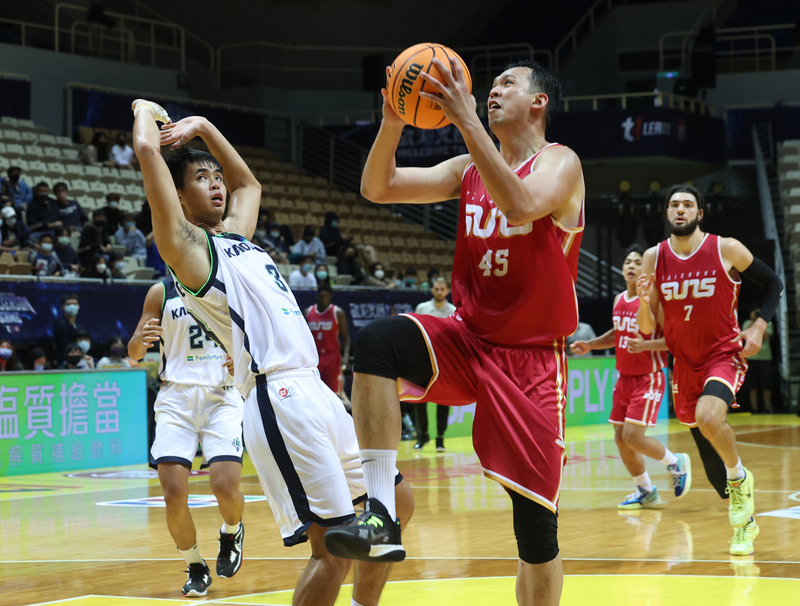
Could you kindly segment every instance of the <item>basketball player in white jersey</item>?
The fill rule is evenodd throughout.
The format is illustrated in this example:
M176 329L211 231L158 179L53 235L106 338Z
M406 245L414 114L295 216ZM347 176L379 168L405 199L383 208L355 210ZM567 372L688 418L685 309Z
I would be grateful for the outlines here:
M225 352L207 337L187 313L171 278L154 285L149 289L138 326L128 345L128 353L134 359L141 360L148 349L158 342L162 343L159 377L163 382L155 403L156 435L151 449L150 466L157 469L164 492L168 530L188 565L188 577L181 594L187 597L203 597L211 583L210 571L199 552L195 528L188 505L189 475L199 441L202 446L204 465L209 467L210 487L218 502L223 519L216 569L217 576L227 578L236 574L242 563L244 528L241 521L245 498L239 489L242 461L242 423L243 403L227 367Z
M186 308L208 336L233 357L236 385L244 399L244 434L249 452L287 547L310 539L313 554L295 589L293 605L333 605L352 562L333 557L324 546L325 531L354 520L353 502L367 498L353 422L334 393L319 379L317 351L301 309L268 254L250 241L256 226L262 188L239 155L215 127L202 117L188 117L172 125L162 107L139 99L133 103L135 152L141 164L146 194L152 208L154 235L160 253L176 279L176 287ZM383 563L356 563L353 604L376 606L389 568ZM397 478L398 517L409 519L414 508L410 487L392 468ZM196 136L203 138L211 153L179 148ZM181 151L163 159L161 144ZM165 123L160 133L155 120Z

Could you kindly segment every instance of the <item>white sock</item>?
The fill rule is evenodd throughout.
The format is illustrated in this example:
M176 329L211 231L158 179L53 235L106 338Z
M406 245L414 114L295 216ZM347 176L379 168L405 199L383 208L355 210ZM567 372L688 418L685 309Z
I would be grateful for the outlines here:
M643 489L648 493L653 491L653 485L647 471L642 474L634 477L633 478L637 486Z
M190 549L185 551L179 550L182 556L188 564L197 563L203 563L197 544Z
M386 508L392 520L396 519L395 490L395 466L397 454L397 450L385 450L368 449L359 451L368 497L378 499Z
M678 461L677 457L672 452L665 448L665 456L659 461L663 464L668 465L675 465Z
M360 603L356 601L357 600L351 598L351 606L365 606Z
M745 474L743 466L740 457L737 463L734 467L730 468L726 467L727 475L727 479L730 481L734 481L745 478Z
M222 526L221 527L220 532L226 534L235 534L239 531L240 523L235 524L237 525L230 526L223 520Z

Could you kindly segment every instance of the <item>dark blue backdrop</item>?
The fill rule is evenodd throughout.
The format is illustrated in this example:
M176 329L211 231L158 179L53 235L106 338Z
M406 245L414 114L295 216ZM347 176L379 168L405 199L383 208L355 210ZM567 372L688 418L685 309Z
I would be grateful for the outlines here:
M22 80L11 78L0 77L0 116L7 116L22 119L30 119L31 115L31 85L29 81Z

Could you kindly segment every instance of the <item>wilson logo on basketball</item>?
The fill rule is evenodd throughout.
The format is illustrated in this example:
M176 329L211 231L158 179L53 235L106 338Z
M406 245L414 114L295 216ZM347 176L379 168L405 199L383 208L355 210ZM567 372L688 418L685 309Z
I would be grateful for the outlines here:
M402 81L399 90L397 104L398 114L406 115L405 97L413 92L413 86L424 66L413 62L406 71L406 76Z
M660 289L665 301L674 300L682 300L691 295L691 298L706 298L714 296L716 278L706 278L702 279L690 279L679 282L675 281L662 283Z

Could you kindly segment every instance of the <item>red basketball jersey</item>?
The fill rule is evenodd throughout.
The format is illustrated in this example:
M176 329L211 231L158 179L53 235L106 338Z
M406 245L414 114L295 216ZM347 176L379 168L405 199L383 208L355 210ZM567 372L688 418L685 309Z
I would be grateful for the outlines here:
M740 352L742 348L741 342L731 342L739 333L737 309L740 280L732 278L725 269L720 249L720 239L717 235L706 234L699 248L687 257L680 257L673 251L669 240L660 243L657 250L655 287L658 291L665 318L664 332L667 346L675 358L692 369L701 369L715 357L721 355L732 355Z
M336 312L337 307L331 304L322 314L318 310L317 305L312 305L306 318L320 356L334 352L338 354L340 350L339 333L339 327Z
M666 351L647 351L634 354L627 351L628 341L640 336L646 340L660 339L663 335L659 326L649 335L644 335L639 332L636 316L639 306L639 300L637 296L630 300L627 297L627 292L623 292L619 297L613 309L613 321L615 332L615 346L616 368L621 375L643 375L659 371L666 366Z
M575 283L577 277L578 257L584 222L583 200L579 228L565 228L550 216L518 226L511 226L492 201L474 164L470 164L465 171L462 181L459 223L452 278L453 301L458 309L456 313L478 337L493 344L510 347L550 344L555 339L574 333L578 323L578 310ZM555 143L545 147L515 170L520 179L530 174L538 155Z

